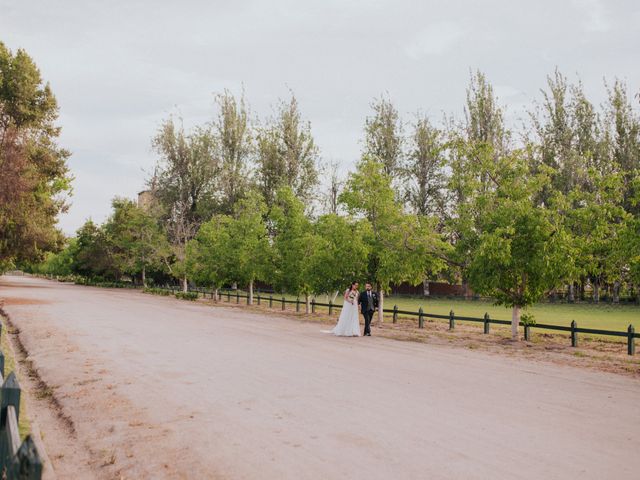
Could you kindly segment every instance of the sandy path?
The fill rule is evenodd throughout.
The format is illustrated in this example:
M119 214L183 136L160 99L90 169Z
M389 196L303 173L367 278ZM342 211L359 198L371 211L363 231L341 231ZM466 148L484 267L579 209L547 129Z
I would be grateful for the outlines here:
M55 394L76 429L75 437L53 422L41 421L45 442L57 472L70 472L83 449L88 452L86 478L381 479L567 479L638 478L640 467L640 382L634 379L568 367L522 361L472 351L375 338L335 338L321 333L318 325L248 312L240 308L211 307L129 291L96 289L18 277L0 278L0 295L44 381L55 387ZM72 442L78 451L64 455Z

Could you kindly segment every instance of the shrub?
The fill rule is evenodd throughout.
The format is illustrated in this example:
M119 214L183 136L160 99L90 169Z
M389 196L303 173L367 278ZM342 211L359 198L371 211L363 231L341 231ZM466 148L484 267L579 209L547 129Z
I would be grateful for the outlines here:
M198 298L198 293L196 292L176 292L175 297L179 299L194 301Z
M147 293L157 295L165 296L169 296L171 293L171 291L166 289L157 288L151 287L147 287L143 289L143 293Z

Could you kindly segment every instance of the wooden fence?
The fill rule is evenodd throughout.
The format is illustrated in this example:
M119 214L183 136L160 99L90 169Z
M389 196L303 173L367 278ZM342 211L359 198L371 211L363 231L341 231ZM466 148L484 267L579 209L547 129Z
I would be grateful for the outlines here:
M21 390L14 372L10 373L6 379L4 378L5 370L5 359L3 354L0 350L0 409L0 470L2 479L13 480L41 480L43 467L41 457L30 434L21 443L18 428L20 406ZM2 332L0 324L0 337Z
M618 337L625 337L627 341L627 355L635 355L635 339L640 337L640 333L636 333L633 325L629 325L626 332L619 331L585 328L579 328L575 320L568 326L535 323L531 324L520 322L520 326L524 327L524 337L526 341L531 341L532 329L541 329L568 332L570 337L572 347L578 347L579 334L583 333L595 335ZM383 313L392 314L393 323L397 323L399 316L417 317L418 328L424 328L424 319L435 319L448 320L450 330L454 330L456 321L483 323L483 334L489 334L491 324L506 325L512 325L510 320L491 319L487 312L482 318L463 316L456 316L452 309L448 315L432 314L425 312L421 308L417 311L399 310L395 304L393 309L383 309ZM258 306L267 301L270 308L279 305L281 310L286 310L286 304L295 305L296 312L300 312L301 305L306 305L298 298L294 300L288 300L284 297L277 298L272 295L265 296L258 294L253 297ZM248 305L249 295L236 290L217 291L220 299L239 304L242 298ZM315 313L316 307L327 307L330 316L334 309L341 309L342 305L330 303L321 303L311 299L311 313ZM205 298L213 299L214 291L198 287L189 290ZM174 292L179 291L176 287L164 287Z

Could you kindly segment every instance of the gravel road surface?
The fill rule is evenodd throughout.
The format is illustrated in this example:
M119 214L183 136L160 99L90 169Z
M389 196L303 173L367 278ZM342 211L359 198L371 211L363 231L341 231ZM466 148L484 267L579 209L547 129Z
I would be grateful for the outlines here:
M456 348L389 340L373 337L339 338L320 332L328 327L235 307L211 306L131 291L84 287L24 277L0 277L0 297L39 376L52 390L53 396L32 394L28 409L43 433L43 440L58 478L313 479L640 479L640 381L620 376Z

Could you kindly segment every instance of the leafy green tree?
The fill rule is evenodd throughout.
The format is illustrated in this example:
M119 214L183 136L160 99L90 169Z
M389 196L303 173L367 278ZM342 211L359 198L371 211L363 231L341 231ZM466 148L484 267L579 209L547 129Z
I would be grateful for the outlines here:
M383 164L384 172L392 178L396 177L400 174L403 160L403 125L397 110L389 98L381 97L373 101L371 105L374 114L365 120L365 137L363 155Z
M248 285L249 295L249 304L253 304L253 298L254 284L256 280L267 280L272 255L266 222L267 207L259 193L251 192L236 204L233 221L229 223L229 237L232 243L228 246L229 258L231 265L232 278L242 285Z
M633 108L628 97L626 85L617 79L613 86L608 89L609 96L605 112L607 120L606 128L611 144L611 154L617 171L622 172L624 188L622 204L625 210L636 215L640 215L640 208L635 200L634 180L640 167L640 115Z
M307 260L310 279L311 290L316 293L330 293L338 291L342 291L354 281L362 281L366 276L367 261L369 254L369 246L366 240L370 233L368 229L368 223L355 221L333 214L327 214L320 217L314 225L316 247Z
M249 186L248 177L248 163L253 150L252 135L248 109L243 94L238 101L229 91L225 90L222 94L216 95L216 100L219 110L218 115L213 124L214 133L217 139L216 144L220 165L220 171L217 181L218 213L232 214L234 206L245 194Z
M475 292L494 297L498 303L512 308L512 338L517 341L521 310L540 300L545 293L561 284L571 272L573 254L569 235L564 231L562 219L556 210L537 204L536 195L550 181L547 175L530 175L527 164L522 161L520 154L516 153L502 159L501 164L502 175L498 187L493 191L477 197L476 202L482 205L481 227L477 245L473 252L469 272L470 283Z
M181 280L184 292L188 288L185 265L186 245L195 235L200 225L213 215L215 202L215 183L220 167L216 151L216 140L210 129L199 127L188 135L181 126L177 127L171 118L162 125L152 142L160 157L155 175L150 181L151 190L160 208L161 220L173 249L175 262L168 267L172 275Z
M39 273L47 275L62 276L73 275L73 265L76 254L76 240L72 238L67 240L67 243L63 249L58 252L48 252L45 257L44 261L38 264L34 265L33 270L35 273Z
M445 207L445 174L444 170L445 162L444 152L446 147L442 132L432 126L427 117L419 116L413 126L413 130L409 143L409 151L407 155L407 162L403 173L406 181L406 199L410 207L416 213L424 216L443 215Z
M102 228L94 223L92 220L87 220L76 233L75 254L72 268L75 273L84 277L91 278L106 278L117 280L121 277L122 273L113 255L113 249L106 234Z
M112 201L113 213L103 227L112 249L115 262L119 265L119 269L126 273L133 275L141 274L142 283L146 286L146 274L149 268L161 269L163 264L167 263L171 253L170 246L156 219L137 206L132 200L117 198Z
M383 164L369 157L363 157L359 163L356 171L351 174L341 197L350 214L363 219L368 223L365 231L369 232L366 238L369 254L367 260L367 270L369 277L377 286L379 297L378 322L383 322L384 294L391 283L399 283L407 281L417 285L428 275L440 270L443 266L444 244L434 230L434 225L415 215L408 215L403 212L402 205L396 201L394 191L391 185L391 178L386 172Z
M185 266L187 274L195 281L202 285L211 285L214 290L215 299L218 300L218 291L223 285L231 280L233 276L232 272L233 268L232 264L233 260L231 253L233 238L231 234L232 217L225 215L215 215L213 218L203 224L194 238L187 244Z
M317 167L319 155L319 151L312 136L310 123L303 121L296 98L292 95L291 99L287 102L282 101L279 105L276 118L272 120L264 127L257 131L256 180L257 185L269 207L275 202L278 191L284 187L290 188L298 198L304 201L310 201L314 188L318 181Z
M60 130L56 125L58 109L56 100L48 84L44 84L37 66L26 52L20 49L14 54L0 41L0 272L19 262L41 261L46 251L59 249L64 244L64 237L56 227L57 216L67 208L65 197L71 190L71 179L66 162L70 153L56 145Z
M309 219L305 216L303 203L290 188L284 187L277 192L275 203L270 213L270 221L273 234L272 239L273 252L271 274L271 280L275 288L281 291L305 296L306 309L308 314L312 289L311 276L309 272L310 265L309 261L317 247L317 240L312 230L312 225Z

